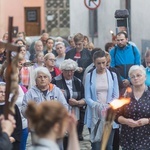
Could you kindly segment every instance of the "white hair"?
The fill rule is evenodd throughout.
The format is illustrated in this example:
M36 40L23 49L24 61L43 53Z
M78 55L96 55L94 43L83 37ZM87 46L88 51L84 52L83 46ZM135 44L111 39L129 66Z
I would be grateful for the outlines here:
M34 49L36 49L36 45L39 43L41 43L43 45L42 41L41 40L37 40L36 42L35 40Z
M53 56L55 59L55 55L54 54L50 52L51 53L48 53L44 56L44 60L46 60L50 57Z
M55 48L57 45L61 45L65 46L64 42L62 42L58 41L60 42L55 42Z
M146 74L145 68L141 65L134 65L129 69L128 76L131 77L130 74L131 76L131 72L132 73L136 70L140 70L141 71L143 75L147 75Z
M4 82L0 82L0 86L6 86L6 83Z
M60 42L61 41L62 43L63 39L62 37L56 37L55 40L56 42Z
M34 77L36 81L38 74L39 73L43 73L48 76L50 81L51 81L52 78L50 73L48 69L45 67L37 67L34 72Z
M70 59L65 59L67 60L64 60L61 64L59 68L61 69L59 70L77 70L78 66L78 65L74 60Z
M70 35L68 37L68 41L73 40L74 36Z

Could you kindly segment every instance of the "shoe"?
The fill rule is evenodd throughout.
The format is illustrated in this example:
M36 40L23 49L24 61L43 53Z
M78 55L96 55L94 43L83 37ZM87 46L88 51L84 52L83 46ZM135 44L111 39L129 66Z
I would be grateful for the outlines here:
M82 135L78 135L78 137L79 141L83 141L84 139Z

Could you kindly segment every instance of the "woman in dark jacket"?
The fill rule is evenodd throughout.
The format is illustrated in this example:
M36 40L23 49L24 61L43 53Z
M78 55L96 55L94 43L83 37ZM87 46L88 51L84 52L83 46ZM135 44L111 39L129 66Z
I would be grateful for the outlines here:
M65 97L69 105L69 111L75 110L74 111L78 121L80 122L84 122L84 116L82 112L81 114L82 109L84 109L83 106L85 105L84 94L84 88L82 83L79 79L74 76L74 73L77 68L77 63L74 61L70 59L66 59L60 66L60 68L62 72L63 73L53 79L52 82L53 83L61 89L64 94ZM79 122L78 125L78 135L80 139L82 135L82 130L83 126L79 126Z
M13 149L11 150L20 150L20 144L22 129L22 125L21 116L18 108L16 104L15 106L15 113L14 118L16 121L16 127L14 131L10 137L9 138L13 146ZM6 86L5 82L0 82L0 114L3 114L3 111L5 103L5 90Z

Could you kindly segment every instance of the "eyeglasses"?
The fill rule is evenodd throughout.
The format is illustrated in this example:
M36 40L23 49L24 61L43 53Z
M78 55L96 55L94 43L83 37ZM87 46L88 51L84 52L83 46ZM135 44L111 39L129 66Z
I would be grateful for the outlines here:
M63 70L67 73L74 73L74 70Z
M136 74L138 75L131 76L130 79L140 78L144 75L140 74Z
M56 59L49 59L47 60L54 61L55 63Z
M5 91L0 91L0 94L5 94Z

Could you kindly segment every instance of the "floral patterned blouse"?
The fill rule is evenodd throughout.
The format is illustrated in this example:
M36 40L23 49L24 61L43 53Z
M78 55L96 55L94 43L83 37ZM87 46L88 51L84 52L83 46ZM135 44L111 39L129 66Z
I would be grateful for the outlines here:
M124 150L150 150L150 124L145 125L143 126L132 128L127 125L123 124L121 130L121 145L123 149ZM116 123L117 121L119 116L122 116L126 118L130 118L134 120L138 120L142 118L150 118L150 89L149 91L147 87L140 99L136 100L132 92L131 96L131 100L130 103L124 106L118 110L116 117Z

